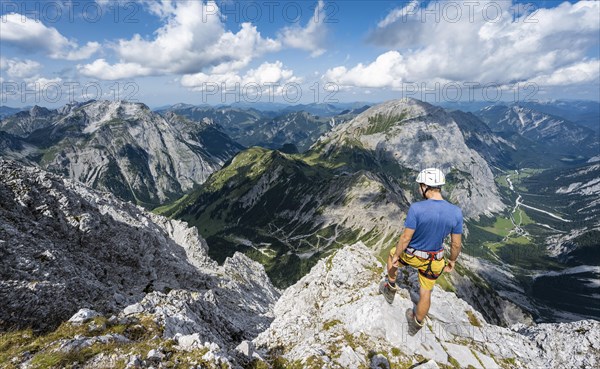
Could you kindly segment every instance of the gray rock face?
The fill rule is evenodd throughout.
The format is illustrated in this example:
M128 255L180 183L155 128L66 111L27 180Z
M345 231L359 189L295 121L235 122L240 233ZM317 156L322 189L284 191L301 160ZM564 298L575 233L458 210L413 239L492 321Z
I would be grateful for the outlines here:
M600 322L591 320L584 320L571 323L550 324L546 323L533 326L527 326L519 325L512 328L535 342L544 355L545 367L556 367L591 368L600 366Z
M487 163L497 167L504 168L511 164L513 160L510 154L516 150L516 146L500 136L496 134L482 121L478 117L471 113L467 113L458 110L456 111L451 111L450 114L458 125L465 139L467 146L478 153L485 159Z
M105 344L114 342L123 343L128 343L129 339L121 335L117 334L109 334L107 335L97 336L89 338L87 337L81 336L70 339L64 342L60 345L59 350L65 352L71 352L76 351L92 346L96 344Z
M498 193L493 174L486 160L476 151L470 148L465 142L465 137L454 117L443 109L415 99L402 99L387 102L370 108L348 123L334 128L331 133L323 137L314 147L320 147L327 153L333 153L342 148L355 145L383 156L391 158L403 166L418 171L430 167L438 167L447 173L451 183L447 188L450 194L450 198L458 203L467 217L477 218L481 215L490 215L501 210L505 207Z
M425 363L419 365L414 368L425 369L439 369L439 367L435 361L431 360L430 360Z
M7 157L38 163L43 168L81 182L91 187L109 191L123 199L147 206L155 206L178 198L195 186L204 182L207 177L242 148L213 125L187 121L170 114L167 118L152 112L145 104L124 102L93 101L88 103L68 105L58 110L39 112L23 112L8 118L0 123L0 130L20 138L25 144L15 147L19 142L12 138L11 146L4 149L0 146L0 153Z
M283 355L290 360L305 363L321 362L321 368L352 368L364 366L368 361L369 352L381 353L394 365L409 366L429 360L425 367L447 366L454 362L462 367L489 368L510 367L529 368L552 367L594 367L599 357L597 336L600 332L600 323L596 321L584 321L559 325L517 326L513 330L488 324L478 312L451 293L435 288L427 325L414 337L407 335L407 324L403 315L405 310L412 306L417 294L417 275L412 271L403 271L398 279L401 289L391 306L376 290L380 276L377 270L379 264L363 244L344 247L330 259L319 262L308 275L286 290L275 306L275 318L268 330L260 334L254 341L259 349L283 349ZM579 357L573 358L573 352L579 353Z
M509 134L517 134L530 140L535 145L546 146L549 150L573 154L581 154L589 157L598 152L599 144L597 134L591 129L571 122L563 118L535 110L539 108L544 108L533 104L526 106L516 104L508 106L503 105L489 106L475 113L494 131Z
M224 327L220 336L223 343L249 337L268 324L270 308L279 295L266 276L263 267L241 255L234 256L221 267L207 257L205 241L199 237L196 228L189 228L183 223L149 213L137 206L121 202L110 194L100 193L33 167L24 167L14 162L1 160L0 169L0 328L17 327L51 328L70 317L81 308L93 309L103 313L119 311L125 307L125 315L134 315L143 311L170 314L168 303L174 304L173 311L184 309L179 304L189 303L191 311L203 318L194 327L219 325ZM163 305L155 310L152 303Z

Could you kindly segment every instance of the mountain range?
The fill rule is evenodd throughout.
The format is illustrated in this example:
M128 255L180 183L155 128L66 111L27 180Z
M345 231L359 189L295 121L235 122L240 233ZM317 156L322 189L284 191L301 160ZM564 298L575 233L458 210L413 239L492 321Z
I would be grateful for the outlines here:
M513 104L509 106L497 105L484 108L475 114L489 126L491 130L508 139L517 135L518 139L527 139L532 143L527 147L531 147L532 151L544 152L549 156L560 155L562 160L578 160L599 154L600 146L597 133L591 129L569 121L563 118L538 111L526 106Z
M305 151L322 135L336 125L351 119L362 110L343 110L327 104L323 109L319 106L302 106L285 107L278 111L260 111L254 108L241 108L233 106L218 107L183 105L179 104L160 111L161 113L170 112L196 121L217 122L226 134L239 143L247 147L259 146L276 150L286 144L294 144L299 151Z
M534 347L549 334L554 345L565 345L579 334L593 340L598 331L593 320L567 326L537 325L533 321L572 321L600 317L593 281L598 279L598 161L600 157L595 132L581 123L590 116L573 112L571 120L524 104L495 105L468 112L446 109L413 99L400 99L369 107L311 106L312 111L261 110L239 106L215 107L178 104L155 112L140 103L95 101L70 104L54 110L36 106L0 120L0 155L10 161L2 161L3 220L0 239L4 245L2 288L5 327L53 330L80 307L123 318L122 329L129 329L148 312L165 333L160 345L163 355L179 355L178 350L168 351L164 346L199 341L192 349L202 351L207 363L286 360L286 365L348 367L370 365L378 354L393 365L436 364L481 367L534 367L542 365L595 365L598 348L592 345L580 362ZM409 340L408 351L388 352L368 337L383 337L394 347L401 342L372 320L350 318L349 311L364 311L370 316L386 315L373 295L381 270L376 267L399 235L408 206L419 199L413 179L422 168L438 166L448 174L443 196L463 209L466 224L463 254L456 272L442 277L436 292L443 303L466 311L449 321L438 312L432 315L434 325L478 321L484 335L497 334L522 346L524 351L503 343L495 346L466 343L461 339L478 341L477 334L439 337L423 346ZM360 287L338 302L327 283L344 290L344 283ZM249 309L230 314L240 293L250 293ZM406 293L398 305L409 304L415 275L405 274ZM47 309L29 310L20 305L32 301L43 301ZM299 340L285 332L293 319ZM54 293L65 293L65 304L50 300ZM152 360L136 354L119 358L128 361L136 356L150 366ZM343 278L341 270L352 270L354 264L356 278ZM122 200L153 209L153 215ZM222 312L212 300L226 301ZM305 286L312 286L299 304ZM30 359L20 351L22 362ZM180 314L175 322L169 314Z
M82 182L91 187L112 192L119 198L152 208L165 202L175 200L202 182L243 147L232 140L210 122L193 122L173 114L160 115L153 112L145 105L138 103L94 101L80 104L73 103L55 111L35 106L28 111L20 112L1 121L3 155L35 163L48 170Z

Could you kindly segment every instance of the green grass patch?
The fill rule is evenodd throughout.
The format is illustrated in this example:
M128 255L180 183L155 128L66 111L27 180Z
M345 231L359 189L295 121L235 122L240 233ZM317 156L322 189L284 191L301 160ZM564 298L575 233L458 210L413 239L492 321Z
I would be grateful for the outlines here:
M331 271L333 266L333 258L335 254L335 253L328 257L325 263L326 269L327 271Z
M41 369L50 368L64 368L71 365L73 363L84 363L100 353L114 351L118 345L114 343L110 343L106 344L97 344L78 350L64 352L59 350L48 352L43 352L35 355L31 361L30 366L32 368L37 368Z
M448 356L448 361L452 366L452 367L456 368L460 368L462 367L458 361L454 358L452 356Z
M407 118L407 114L403 112L403 113L398 115L394 114L385 114L379 113L375 115L368 118L368 126L365 130L364 128L361 133L365 135L369 135L388 132L393 127Z
M475 315L472 311L471 311L468 310L464 312L467 314L468 318L469 321L471 325L476 327L480 327L482 326L481 324Z
M503 174L495 178L495 180L496 184L500 186L508 189L510 187L507 181L506 177L507 176ZM511 180L512 182L512 179Z
M502 237L506 237L509 233L514 227L510 219L498 217L495 222L493 226L479 227L484 230Z
M448 280L444 274L443 274L437 279L436 284L437 285L445 291L454 293L457 291L454 287Z
M169 217L185 203L188 202L189 198L192 194L187 194L173 202L152 209L152 212L156 214L165 216Z
M24 354L31 355L30 368L37 369L73 367L73 363L77 362L80 366L93 357L100 353L118 353L133 352L141 354L147 354L148 350L164 343L164 341L148 343L152 338L163 335L163 327L158 325L151 316L143 316L138 319L133 319L129 324L109 324L106 318L98 317L86 324L74 325L68 322L64 322L54 331L37 335L30 329L0 333L0 368L18 368L11 360L17 358L24 360ZM61 343L79 336L92 337L108 334L120 334L132 341L128 343L96 343L90 346L69 351L58 350Z
M533 243L531 241L531 240L524 236L518 236L520 237L510 238L510 243L512 244L525 245Z
M328 330L337 325L342 323L341 321L336 319L337 320L334 320L328 321L323 324L323 328L324 330Z

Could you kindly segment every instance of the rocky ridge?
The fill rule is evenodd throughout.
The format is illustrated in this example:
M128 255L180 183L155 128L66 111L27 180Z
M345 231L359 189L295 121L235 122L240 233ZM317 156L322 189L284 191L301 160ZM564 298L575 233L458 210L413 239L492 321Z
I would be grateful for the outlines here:
M4 331L31 327L38 331L52 331L81 308L99 311L92 317L116 315L112 321L102 320L95 322L103 327L76 332L96 341L76 344L77 350L99 343L103 345L115 340L127 342L121 337L107 336L115 326L128 341L136 341L136 329L146 332L150 329L159 341L197 333L197 348L207 342L214 352L233 350L243 340L251 339L267 327L272 318L272 306L280 294L270 283L262 266L238 253L219 266L206 255L206 242L199 237L195 228L188 228L184 223L149 213L140 207L120 201L110 194L98 192L34 167L24 167L15 162L0 160L0 329ZM29 362L36 354L18 351L15 361ZM37 349L43 356L54 352L56 341ZM57 332L74 333L62 324ZM83 340L72 335L66 335L72 340Z
M259 146L271 149L277 149L286 144L293 144L301 151L305 151L324 133L330 130L334 126L350 120L357 115L354 111L333 111L329 114L322 115L317 112L310 112L309 106L302 106L309 110L302 110L300 106L295 111L263 112L250 108L220 107L181 105L175 105L161 112L162 115L172 113L197 121L213 122L219 125L228 136L246 147Z
M377 291L382 269L367 247L359 243L343 248L326 260L320 261L309 274L285 291L274 307L275 319L269 328L254 340L256 346L278 351L291 362L298 362L303 368L367 368L422 367L527 368L558 367L571 368L596 366L600 357L600 323L592 320L561 324L513 325L510 329L488 324L481 314L455 295L435 287L427 325L414 337L408 336L404 311L412 306L418 295L417 275L411 270L404 270L399 275L400 290L391 306Z

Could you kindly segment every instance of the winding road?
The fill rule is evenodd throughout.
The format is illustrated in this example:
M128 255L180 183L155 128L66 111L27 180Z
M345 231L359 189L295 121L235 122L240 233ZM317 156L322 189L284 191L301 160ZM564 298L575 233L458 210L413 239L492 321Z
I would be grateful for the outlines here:
M514 186L510 178L512 174L507 174L506 179L510 190L514 192L517 196L515 201L515 205L510 215L510 219L514 227L507 235L504 239L504 241L508 240L513 234L517 234L519 236L523 236L529 238L531 235L521 227L522 221L522 215L520 215L518 223L516 221L514 215L521 206L525 208L540 212L548 215L558 220L565 222L571 222L571 220L565 219L559 216L549 212L523 203L521 194L516 191ZM551 226L541 223L537 223L538 225L555 230ZM515 173L517 175L520 173L516 170Z

